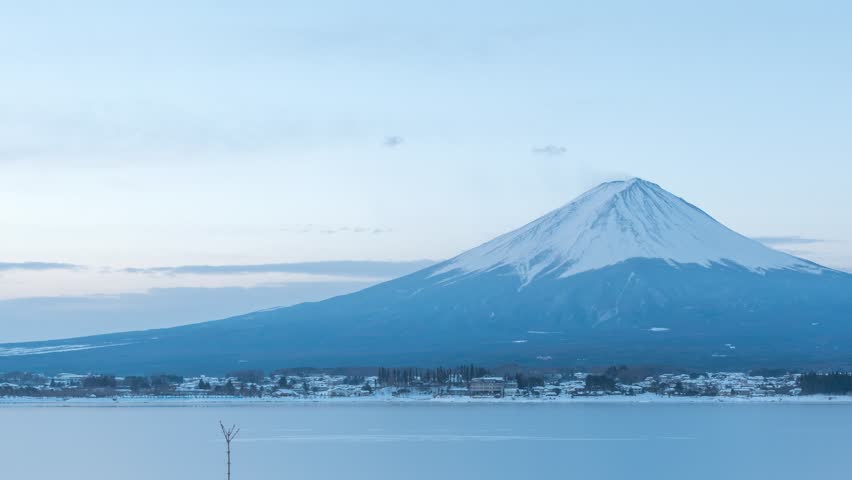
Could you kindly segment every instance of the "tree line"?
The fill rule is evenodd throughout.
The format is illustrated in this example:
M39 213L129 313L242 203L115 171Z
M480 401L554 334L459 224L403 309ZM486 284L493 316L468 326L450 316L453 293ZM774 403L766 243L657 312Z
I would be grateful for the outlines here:
M435 383L443 385L457 383L469 383L471 379L488 375L488 369L472 364L452 368L438 367L433 369L409 368L393 368L379 367L377 375L378 381L381 385L390 386L410 386L416 383Z
M807 373L800 376L798 382L803 394L807 395L814 394L847 394L852 393L852 373L840 372L834 372L832 373Z

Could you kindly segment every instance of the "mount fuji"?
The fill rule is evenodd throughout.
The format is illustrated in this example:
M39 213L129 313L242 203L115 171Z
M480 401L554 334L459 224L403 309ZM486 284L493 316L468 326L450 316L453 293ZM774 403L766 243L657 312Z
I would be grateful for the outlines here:
M604 183L541 218L442 263L349 295L182 327L43 342L0 345L0 370L58 371L213 373L249 368L362 366L375 365L445 365L465 362L565 366L640 364L696 368L811 367L852 366L852 276L775 250L732 231L695 206L648 181L633 179Z
M710 267L715 264L737 266L759 273L781 269L788 269L818 273L826 269L810 262L776 251L730 230L696 207L649 182L635 178L631 180L605 183L589 191L570 203L517 230L510 232L452 259L436 271L435 275L456 272L463 274L491 271L505 266L513 268L526 286L539 276L556 273L561 278L614 265L635 258L661 259L672 265L693 264Z

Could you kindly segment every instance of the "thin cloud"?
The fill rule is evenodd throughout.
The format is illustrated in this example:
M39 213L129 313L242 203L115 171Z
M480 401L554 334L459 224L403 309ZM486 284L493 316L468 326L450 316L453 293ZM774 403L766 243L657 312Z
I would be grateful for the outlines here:
M307 224L305 225L297 225L281 227L279 230L284 232L302 234L318 233L324 235L331 235L339 233L358 234L384 234L393 232L392 228L364 226L341 226L323 225Z
M779 245L786 245L797 244L799 245L821 243L826 241L825 240L798 236L764 236L760 237L754 237L753 239L770 246Z
M389 136L384 138L383 145L389 148L393 148L397 147L403 143L404 143L404 138L400 136Z
M78 270L84 268L80 266L66 263L44 262L0 262L0 271L24 270L35 271L58 270Z
M567 148L563 146L551 145L547 145L540 147L535 147L531 150L534 154L550 156L557 156L562 155L567 152Z
M319 275L332 275L362 277L395 277L411 273L434 264L432 260L419 260L417 261L330 261L287 263L232 265L188 265L165 267L139 268L128 268L121 270L127 273L171 275L191 274L196 275L226 275L276 273L289 273Z

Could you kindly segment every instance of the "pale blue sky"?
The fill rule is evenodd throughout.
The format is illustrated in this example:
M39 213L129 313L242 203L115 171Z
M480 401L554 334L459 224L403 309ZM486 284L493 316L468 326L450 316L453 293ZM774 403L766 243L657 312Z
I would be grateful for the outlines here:
M416 6L389 1L287 2L145 2L134 5L82 2L4 2L0 44L0 200L1 262L50 262L80 265L79 269L0 270L0 298L136 293L152 288L249 287L307 279L291 272L266 272L267 276L127 274L125 268L274 263L334 260L410 260L447 258L560 205L602 180L640 175L695 203L735 230L750 236L800 237L817 241L775 245L836 268L852 268L852 181L852 36L850 3L781 1L657 2L422 2ZM306 278L339 283L339 277Z

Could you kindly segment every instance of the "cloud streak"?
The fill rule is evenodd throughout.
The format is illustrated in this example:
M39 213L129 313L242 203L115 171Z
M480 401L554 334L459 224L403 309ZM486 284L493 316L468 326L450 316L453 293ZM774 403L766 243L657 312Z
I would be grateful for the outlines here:
M567 152L567 148L563 146L551 145L548 145L540 147L534 147L532 150L533 153L538 155L553 156L557 156L562 155Z
M172 275L228 275L278 273L289 273L319 275L330 275L364 277L395 277L408 274L435 264L430 260L396 262L390 261L333 261L257 264L231 265L189 265L145 268L128 268L121 270L126 273L143 274Z
M753 237L753 239L770 246L779 245L787 245L796 244L800 245L820 243L825 242L825 240L798 236L764 236L760 237Z
M332 226L324 225L307 224L281 227L280 231L291 233L304 234L317 233L325 235L330 235L339 233L360 234L370 234L377 235L391 233L394 229L381 227L357 226Z
M0 271L9 271L18 270L37 271L60 270L79 270L84 268L82 266L66 263L44 262L0 262Z

